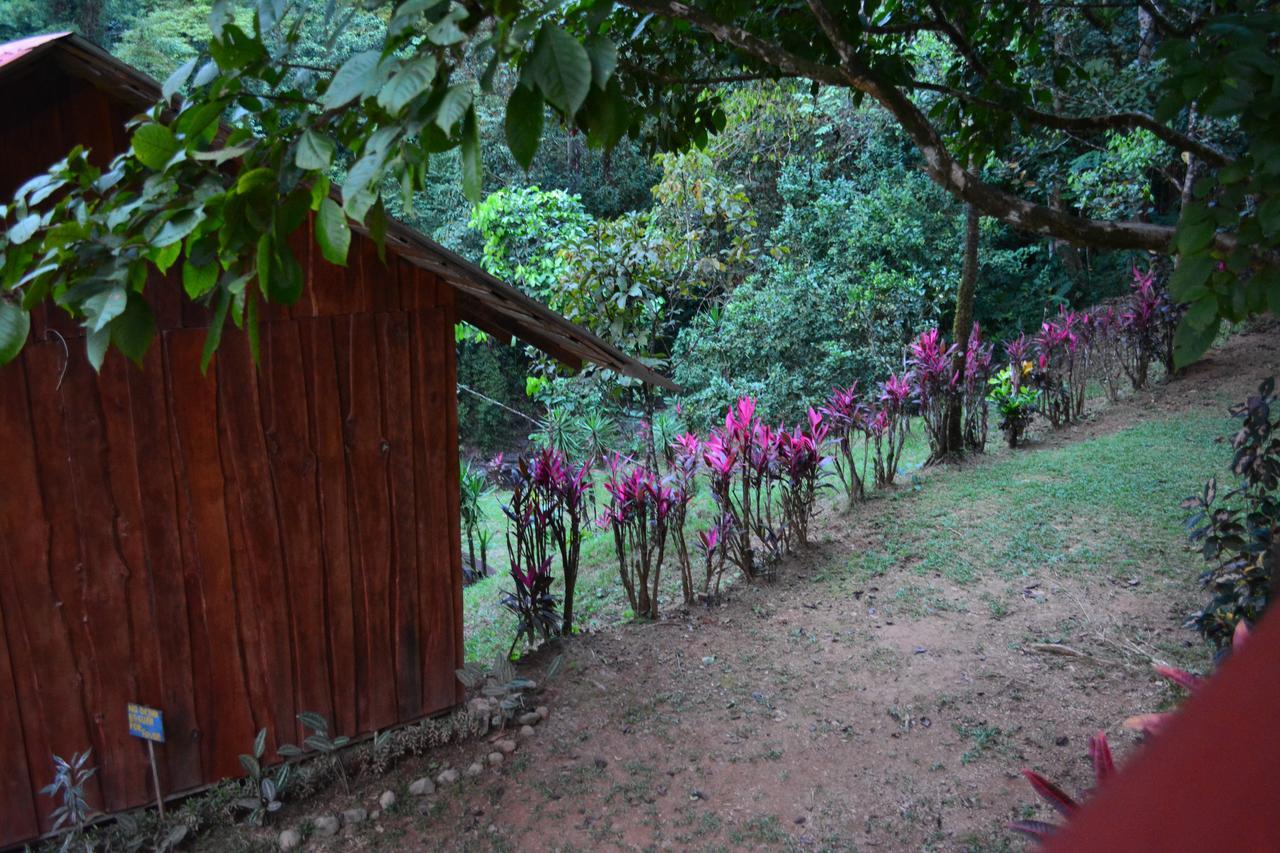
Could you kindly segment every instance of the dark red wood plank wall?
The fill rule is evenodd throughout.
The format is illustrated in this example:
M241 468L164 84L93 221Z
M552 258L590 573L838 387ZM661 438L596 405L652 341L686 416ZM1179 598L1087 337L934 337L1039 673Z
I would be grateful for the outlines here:
M17 361L0 369L0 447L7 448L0 502L0 830L0 846L23 842L49 829L53 802L37 792L52 779L51 757L91 749L98 772L87 792L93 806L109 812L153 800L144 743L127 735L126 702L146 703L164 711L167 741L158 751L165 793L181 792L241 772L236 755L249 750L258 728L268 729L268 749L304 738L295 716L304 709L326 715L336 732L357 735L448 709L462 698L453 671L462 663L460 554L457 524L457 442L452 290L433 275L392 256L384 265L369 241L357 238L346 270L326 264L305 240L298 243L309 285L299 305L268 310L262 328L262 363L254 365L242 334L229 333L206 375L199 371L205 313L167 299L156 306L161 332L140 369L113 352L97 376L87 364L80 329L55 311L38 312L29 344ZM89 145L104 160L125 143L122 109L84 81L42 69L21 89L0 94L20 101L0 131L0 191L8 193L72 144ZM174 283L152 282L150 293L169 293Z

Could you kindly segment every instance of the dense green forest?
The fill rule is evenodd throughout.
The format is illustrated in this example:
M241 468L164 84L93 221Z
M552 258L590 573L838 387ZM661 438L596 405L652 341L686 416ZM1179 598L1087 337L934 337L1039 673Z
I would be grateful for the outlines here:
M554 112L535 117L543 139L526 171L511 152L513 90L522 80L511 67L483 67L477 50L459 48L454 77L484 82L473 103L483 161L482 202L464 195L466 145L434 155L419 169L420 191L398 193L388 177L383 199L389 214L406 221L639 357L657 364L685 388L679 411L693 425L704 423L737 394L750 393L773 415L792 419L829 389L834 376L868 385L902 364L904 345L927 327L952 327L965 252L966 205L927 173L921 148L891 112L847 87L783 74L710 75L693 101L715 99L712 134L676 153L659 153L654 142L664 131L617 134L612 148ZM970 166L986 185L1091 218L1175 225L1198 158L1137 125L1059 132L1027 122L1008 126L1002 146L971 145ZM1013 228L993 218L976 217L976 281L973 315L988 339L1008 339L1066 306L1089 306L1125 293L1133 266L1168 265L1142 249L1088 249ZM463 444L483 453L516 447L531 426L483 397L526 412L552 429L565 416L604 408L623 418L660 403L610 376L556 377L553 365L505 342L459 333ZM1093 102L1115 112L1146 109L1169 72L1152 16L1141 3L1042 12L1039 50L1054 53L1053 97ZM7 39L64 27L78 30L160 80L208 48L210 0L12 0L0 7L0 37ZM347 57L382 45L390 9L351 10L333 31L320 0L288 5L301 11L293 61L335 68ZM912 97L922 111L946 117L958 107L944 91L955 83L956 41L937 27L920 27L901 47L913 68L939 82L919 84ZM1240 144L1236 122L1200 117L1192 107L1173 123L1208 148ZM222 4L229 18L250 29L256 3ZM636 118L632 127L664 123L653 115Z

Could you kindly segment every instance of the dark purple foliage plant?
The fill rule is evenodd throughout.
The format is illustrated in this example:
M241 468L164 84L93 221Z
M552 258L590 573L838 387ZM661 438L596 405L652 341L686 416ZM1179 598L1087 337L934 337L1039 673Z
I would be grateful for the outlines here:
M663 484L657 474L646 466L630 464L616 453L608 462L609 474L604 486L611 500L597 523L613 532L620 577L632 611L639 618L658 619L659 581L667 538L667 525L675 500L672 488Z

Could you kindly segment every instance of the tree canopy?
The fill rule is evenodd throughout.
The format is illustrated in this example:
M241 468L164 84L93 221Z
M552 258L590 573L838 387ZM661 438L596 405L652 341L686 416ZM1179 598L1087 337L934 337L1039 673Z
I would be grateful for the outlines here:
M255 332L259 300L293 301L304 283L286 239L314 213L316 239L326 259L344 264L353 220L379 237L390 213L414 208L416 196L433 188L433 162L456 157L461 187L474 202L485 194L481 96L505 96L504 133L512 158L527 168L553 125L564 127L606 152L628 138L656 151L699 148L728 124L734 83L784 80L880 106L901 131L930 179L949 194L1008 226L1070 244L1175 254L1174 295L1190 306L1178 336L1180 360L1195 359L1223 321L1280 309L1280 65L1275 48L1280 16L1263 1L1031 5L1005 0L966 5L906 0L750 4L733 0L585 0L571 5L442 0L367 2L361 7L311 0L214 1L210 8L210 42L165 80L163 99L132 128L132 149L101 172L78 150L24 187L3 210L0 316L0 360L14 357L26 336L26 310L48 298L85 320L89 358L97 365L110 344L139 359L154 334L146 294L148 270L178 267L187 297L211 302L217 308L205 351L211 357L227 318ZM1112 192L1123 157L1149 158L1157 145L1176 153L1184 167L1168 175L1179 196L1176 222L1149 214L1142 194ZM1097 161L1065 181L1059 143L1090 139ZM368 44L345 55L337 46L357 20L372 28Z

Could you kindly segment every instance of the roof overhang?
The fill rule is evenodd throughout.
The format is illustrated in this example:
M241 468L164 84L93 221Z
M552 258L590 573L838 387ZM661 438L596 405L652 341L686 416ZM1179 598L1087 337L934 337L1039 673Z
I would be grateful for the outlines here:
M514 287L498 279L413 228L393 220L388 226L385 241L387 251L437 275L454 290L457 317L496 337L518 338L577 370L587 361L641 381L673 390L680 390L672 381ZM65 69L143 111L161 99L161 85L146 74L122 62L81 36L67 32L38 36L0 45L0 79L42 60L56 60ZM369 238L368 229L357 225L352 229Z

